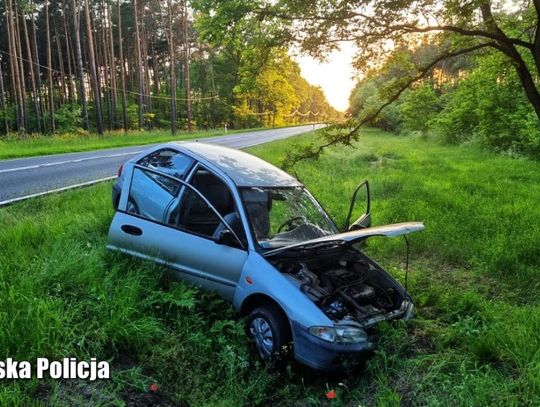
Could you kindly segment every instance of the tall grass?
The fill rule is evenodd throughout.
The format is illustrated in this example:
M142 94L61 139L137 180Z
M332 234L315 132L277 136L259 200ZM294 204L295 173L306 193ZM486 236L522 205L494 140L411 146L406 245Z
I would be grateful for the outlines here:
M327 152L319 162L301 163L298 174L340 224L343 220L355 184L368 177L372 183L374 225L415 219L426 222L426 230L411 237L412 259L409 289L417 302L418 316L410 323L382 324L380 348L363 370L350 376L332 376L315 373L292 364L280 371L262 367L248 353L243 328L231 308L217 297L171 280L162 268L105 251L106 235L113 213L110 203L110 183L28 201L0 210L0 357L32 358L97 357L111 361L112 379L106 382L22 381L2 382L0 405L63 404L137 405L150 400L167 404L236 406L241 405L536 405L540 404L540 313L538 269L540 164L525 160L514 160L463 147L440 147L420 140L397 137L377 131L366 131L354 149L338 147ZM404 244L400 239L374 239L367 249L399 279L403 279ZM285 149L313 138L314 134L253 148L252 152L277 164L284 155ZM143 394L153 381L160 385L160 396ZM338 398L329 403L324 394L330 389L336 389Z

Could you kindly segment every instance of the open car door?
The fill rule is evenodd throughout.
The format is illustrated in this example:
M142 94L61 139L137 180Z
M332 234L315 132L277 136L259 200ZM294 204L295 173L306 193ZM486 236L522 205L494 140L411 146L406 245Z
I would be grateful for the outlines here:
M361 183L356 187L351 200L350 206L343 229L344 231L368 228L371 226L371 215L370 192L369 182L366 180ZM356 219L351 225L351 218ZM364 199L360 198L364 196Z

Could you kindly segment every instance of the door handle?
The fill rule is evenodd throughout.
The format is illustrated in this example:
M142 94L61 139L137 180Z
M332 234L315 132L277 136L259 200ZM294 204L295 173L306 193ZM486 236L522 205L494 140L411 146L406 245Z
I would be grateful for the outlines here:
M133 235L138 236L142 235L143 231L139 228L135 226L129 225L122 225L121 228L123 232Z

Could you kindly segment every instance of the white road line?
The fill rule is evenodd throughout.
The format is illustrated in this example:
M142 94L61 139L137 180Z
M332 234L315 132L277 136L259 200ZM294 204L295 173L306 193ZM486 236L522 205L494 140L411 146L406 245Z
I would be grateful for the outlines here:
M88 186L98 183L114 179L116 178L116 175L99 179L77 184L55 189L37 193L24 196L2 201L0 201L0 207L8 205L31 198L38 197L67 190L77 188Z
M2 201L0 201L0 207L5 206L28 199L68 190L87 186L114 179L117 177L116 175L112 176L90 181L67 186L42 192L27 195ZM110 158L137 154L145 150L133 151L135 152L113 154L104 156L90 157L65 161L41 164L29 166L0 170L0 173L11 172L65 164L97 159ZM284 134L280 137L274 138L275 136L271 134L267 134L270 139L264 138L257 140L252 143L235 148L246 148L276 140L276 141L290 136L290 134ZM251 136L247 134L243 134L235 137L219 136L218 137L223 138L224 141L237 141ZM215 139L213 143L220 144L221 139ZM196 139L188 141L198 141L205 142L204 139ZM206 142L212 142L210 137Z
M102 156L90 157L83 158L56 162L39 164L28 166L11 168L2 170L0 170L0 173L5 173L26 170L59 165L74 163L92 160L99 159L118 157L130 155L134 155L140 153L142 150L133 152L125 153L121 153Z

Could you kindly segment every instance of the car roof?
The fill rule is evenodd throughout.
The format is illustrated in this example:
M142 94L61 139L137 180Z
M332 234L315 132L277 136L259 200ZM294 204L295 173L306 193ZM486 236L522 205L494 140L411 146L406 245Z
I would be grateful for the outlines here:
M289 174L257 157L242 151L216 144L212 144L195 141L193 142L178 142L172 143L175 147L185 151L202 163L209 163L216 166L232 179L235 184L240 187L279 187L302 186L300 182Z

